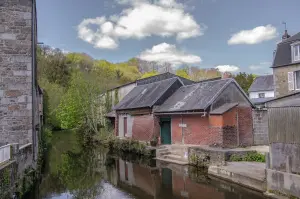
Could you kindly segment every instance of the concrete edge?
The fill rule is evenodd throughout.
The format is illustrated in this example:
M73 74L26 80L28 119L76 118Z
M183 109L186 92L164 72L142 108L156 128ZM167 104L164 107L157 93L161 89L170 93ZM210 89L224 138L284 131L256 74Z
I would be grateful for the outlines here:
M266 181L260 181L260 180L239 174L234 173L221 168L216 166L210 166L208 169L208 174L222 179L227 181L232 182L244 187L263 193L264 192L267 190L267 185Z

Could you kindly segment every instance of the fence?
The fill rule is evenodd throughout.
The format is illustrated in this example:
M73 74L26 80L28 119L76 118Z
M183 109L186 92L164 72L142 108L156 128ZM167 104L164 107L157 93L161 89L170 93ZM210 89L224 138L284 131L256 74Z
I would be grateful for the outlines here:
M280 107L276 108L269 108L268 112L269 134L269 142L272 143L279 143L296 144L300 144L300 107Z
M0 149L0 164L10 160L11 158L11 145L9 144L7 145L1 146Z

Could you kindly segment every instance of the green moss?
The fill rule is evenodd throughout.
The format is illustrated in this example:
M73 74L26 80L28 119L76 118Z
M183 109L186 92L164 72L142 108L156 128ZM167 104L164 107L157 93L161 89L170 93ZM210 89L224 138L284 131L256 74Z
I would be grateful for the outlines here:
M245 155L234 154L230 156L230 161L236 162L240 161L255 162L265 162L265 155L262 154L257 152L249 152Z

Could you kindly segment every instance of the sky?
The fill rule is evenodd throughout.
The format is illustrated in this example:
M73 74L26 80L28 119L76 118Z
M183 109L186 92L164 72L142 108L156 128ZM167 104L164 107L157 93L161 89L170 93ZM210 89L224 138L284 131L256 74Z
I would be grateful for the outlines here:
M52 47L59 48L67 52L79 52L86 53L96 59L104 59L114 63L126 61L134 56L147 61L170 62L175 68L184 65L196 66L200 68L217 68L222 72L244 72L262 75L272 73L271 67L273 59L273 53L285 29L283 22L286 22L288 33L292 35L300 31L299 9L300 5L300 0L160 0L37 0L38 40L43 43Z

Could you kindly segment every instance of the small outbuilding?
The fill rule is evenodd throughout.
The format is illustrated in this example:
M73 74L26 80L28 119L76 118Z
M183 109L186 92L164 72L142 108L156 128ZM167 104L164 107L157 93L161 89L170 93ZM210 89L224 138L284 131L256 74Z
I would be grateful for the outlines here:
M252 120L252 104L247 96L234 79L220 79L222 80L206 81L181 87L160 106L155 109L155 115L160 118L160 134L162 144L183 144L210 145L226 147L234 147L242 145L253 145Z

